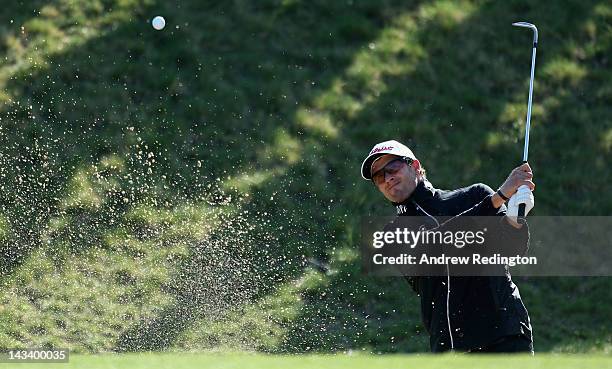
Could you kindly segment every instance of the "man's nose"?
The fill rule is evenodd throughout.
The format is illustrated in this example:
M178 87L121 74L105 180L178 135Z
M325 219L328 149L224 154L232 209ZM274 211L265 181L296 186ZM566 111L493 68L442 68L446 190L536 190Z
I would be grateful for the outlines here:
M393 181L395 176L392 174L390 174L386 172L384 173L385 179L385 183L387 183Z

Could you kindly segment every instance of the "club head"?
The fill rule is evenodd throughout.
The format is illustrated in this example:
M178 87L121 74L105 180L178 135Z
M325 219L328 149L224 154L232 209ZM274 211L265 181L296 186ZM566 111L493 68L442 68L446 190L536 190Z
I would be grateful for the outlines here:
M536 26L530 23L526 22L516 22L511 24L513 25L513 26L529 28L534 29L536 29Z
M533 24L526 22L516 22L511 24L514 25L512 26L527 28L531 29L534 33L534 42L537 43L538 36L538 32L537 27Z

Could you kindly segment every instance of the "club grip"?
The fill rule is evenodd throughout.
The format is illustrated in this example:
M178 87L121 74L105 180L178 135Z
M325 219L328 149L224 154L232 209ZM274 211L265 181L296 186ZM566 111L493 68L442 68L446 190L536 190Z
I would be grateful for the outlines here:
M524 203L520 203L519 206L517 216L517 222L520 224L524 224L526 223L526 219L525 212L526 206Z
M526 204L522 203L520 204L519 204L517 216L517 221L522 224L526 223L526 219L525 214ZM524 153L524 158L523 163L527 163L526 153Z

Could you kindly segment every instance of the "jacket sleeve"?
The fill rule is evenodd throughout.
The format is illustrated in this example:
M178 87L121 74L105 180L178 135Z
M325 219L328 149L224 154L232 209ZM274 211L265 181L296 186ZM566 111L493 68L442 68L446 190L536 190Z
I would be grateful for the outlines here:
M465 217L495 216L499 218L499 221L495 223L493 227L495 230L494 235L491 241L507 255L526 255L529 245L529 228L527 222L519 229L512 227L505 218L507 210L505 204L497 208L494 207L491 198L495 192L486 184L478 183L467 188L464 195L469 203L474 205L458 215ZM446 225L452 226L453 220Z
M466 194L473 206L462 213L461 216L491 216L496 215L501 216L505 216L507 210L504 204L499 209L494 208L491 198L495 192L488 186L479 182L469 187Z
M505 218L507 211L505 203L497 209L494 207L491 199L495 192L486 184L479 183L470 187L470 191L473 201L477 202L475 206L468 210L474 216L499 216L499 225L496 229L496 241L503 246L505 252L514 255L524 255L528 252L529 246L529 227L526 222L520 229L518 229L509 224Z

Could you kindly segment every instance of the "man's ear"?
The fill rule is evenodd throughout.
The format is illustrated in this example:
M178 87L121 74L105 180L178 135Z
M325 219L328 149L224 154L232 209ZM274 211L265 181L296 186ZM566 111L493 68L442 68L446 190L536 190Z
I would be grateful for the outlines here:
M418 159L413 159L411 166L415 171L416 175L417 173L417 178L421 178L424 174L419 161Z

